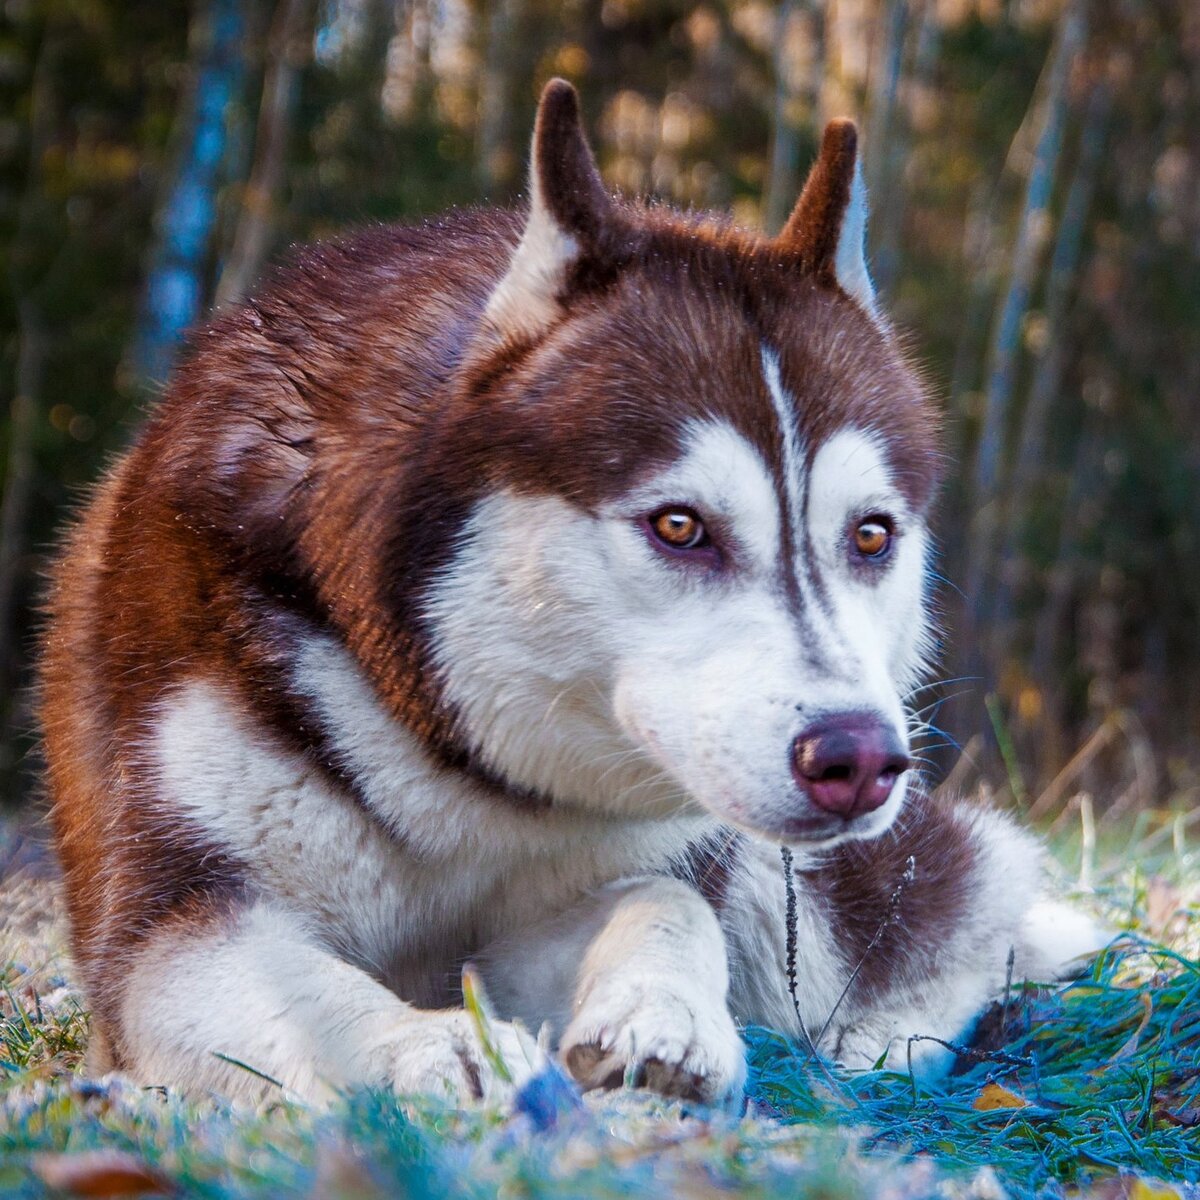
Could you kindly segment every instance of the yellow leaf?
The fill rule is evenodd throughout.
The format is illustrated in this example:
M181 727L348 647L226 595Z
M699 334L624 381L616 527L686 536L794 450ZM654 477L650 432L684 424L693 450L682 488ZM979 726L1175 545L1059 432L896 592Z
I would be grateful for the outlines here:
M1180 1192L1172 1186L1161 1181L1138 1178L1133 1181L1128 1194L1128 1200L1180 1200Z
M1029 1101L999 1084L992 1082L983 1087L973 1103L973 1108L978 1111L988 1111L1010 1109L1019 1109L1029 1106Z

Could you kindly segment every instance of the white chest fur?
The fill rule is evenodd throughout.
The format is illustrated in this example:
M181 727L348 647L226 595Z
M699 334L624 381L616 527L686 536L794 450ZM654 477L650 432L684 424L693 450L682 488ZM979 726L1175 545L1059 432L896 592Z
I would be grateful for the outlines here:
M577 810L524 811L472 782L433 763L413 736L389 719L345 651L333 641L315 639L306 646L297 669L297 685L314 700L338 753L359 785L359 800L337 789L318 768L282 746L234 698L206 679L196 679L179 688L161 708L154 733L163 804L180 813L242 863L251 888L288 904L331 949L385 981L404 998L423 1005L442 1003L462 961L496 938L566 907L590 890L611 880L660 871L704 826L694 818L672 821L602 818Z

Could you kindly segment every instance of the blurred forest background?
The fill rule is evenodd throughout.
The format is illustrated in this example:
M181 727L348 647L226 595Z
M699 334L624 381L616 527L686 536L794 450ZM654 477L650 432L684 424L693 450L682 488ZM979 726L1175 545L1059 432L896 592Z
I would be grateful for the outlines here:
M36 758L29 681L40 573L66 515L130 432L167 372L185 329L215 305L234 303L287 245L365 222L413 218L453 205L519 201L536 92L555 73L579 85L601 166L611 187L734 212L741 222L775 231L793 202L825 117L849 113L861 120L872 205L871 256L876 281L945 406L954 466L941 505L945 684L918 697L929 718L969 753L940 752L963 785L983 776L1042 814L1090 791L1102 816L1164 803L1193 805L1200 782L1200 40L1197 0L356 0L0 0L0 786L8 799L29 795Z

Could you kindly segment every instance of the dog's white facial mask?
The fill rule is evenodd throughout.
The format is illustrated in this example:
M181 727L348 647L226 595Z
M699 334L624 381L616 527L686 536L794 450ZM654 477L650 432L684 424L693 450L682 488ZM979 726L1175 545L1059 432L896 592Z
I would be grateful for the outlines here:
M594 515L553 496L493 495L478 506L451 565L439 578L426 605L446 696L460 711L464 736L490 768L511 783L565 803L655 817L701 809L763 836L817 844L878 834L892 822L904 798L904 775L878 809L847 820L820 810L807 799L794 776L794 743L801 731L829 713L874 713L907 746L903 697L921 671L926 634L924 595L927 534L893 482L877 437L855 428L835 433L806 460L801 447L788 447L786 488L778 487L757 449L724 422L695 422L679 459ZM675 504L701 513L720 541L721 563L705 567L665 554L646 530L645 515ZM865 567L847 551L856 523L872 512L889 514L896 530L887 562ZM789 524L794 554L785 554Z

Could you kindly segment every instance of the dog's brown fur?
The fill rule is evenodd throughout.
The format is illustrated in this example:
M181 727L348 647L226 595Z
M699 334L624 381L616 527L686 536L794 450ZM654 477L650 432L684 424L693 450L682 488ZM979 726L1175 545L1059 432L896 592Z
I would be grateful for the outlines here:
M416 228L379 228L301 251L255 297L196 332L162 402L81 517L55 572L44 651L42 716L57 836L78 963L113 1063L128 1067L119 1016L123 978L142 941L171 925L218 924L256 890L255 870L163 802L145 739L161 703L181 681L207 679L231 696L285 749L320 769L339 801L376 818L315 712L288 675L300 639L319 630L345 646L392 717L414 733L449 772L472 774L490 804L537 811L554 800L519 787L479 759L431 664L423 602L480 497L495 490L558 495L589 511L679 454L682 418L707 413L729 423L779 475L780 437L757 385L760 335L781 348L782 375L795 398L802 442L815 447L831 428L852 424L878 431L912 510L925 512L937 479L936 418L891 332L840 289L834 261L855 163L855 131L848 122L829 126L818 163L781 237L769 241L710 218L615 201L603 188L580 130L573 90L551 84L539 112L535 159L542 202L578 248L560 285L540 309L489 307L523 236L524 214L487 210L433 220ZM842 853L816 889L843 918L847 940L863 944L879 906L846 896L877 868L877 851L864 843ZM967 837L946 826L951 847ZM949 854L948 874L966 870Z

